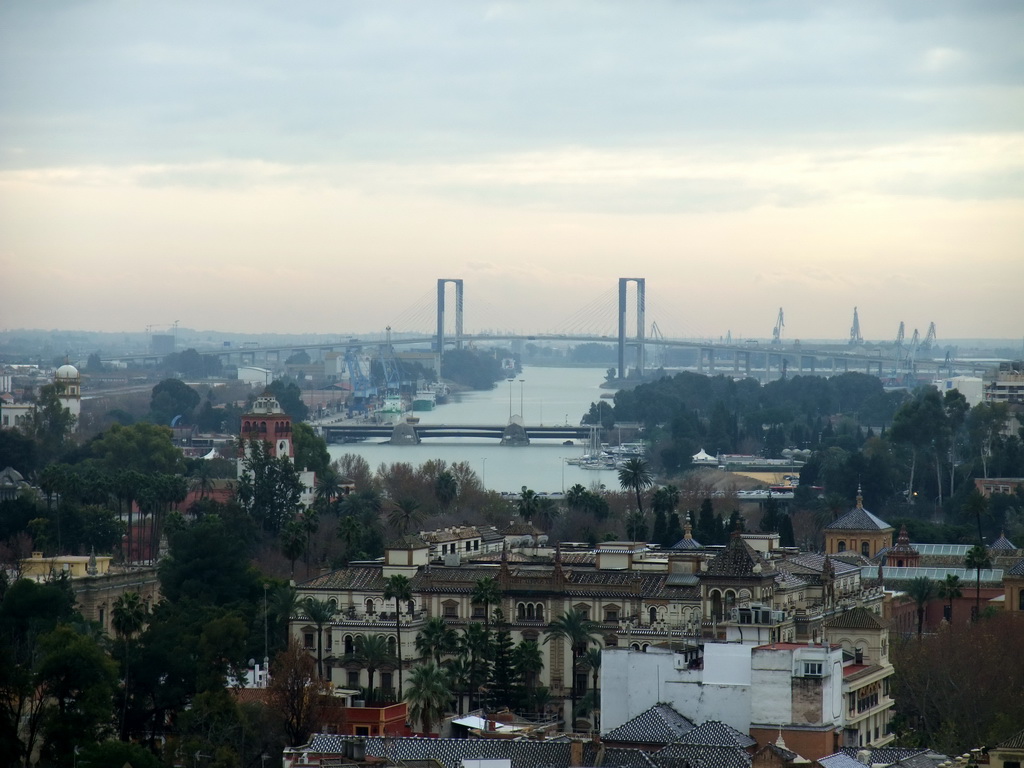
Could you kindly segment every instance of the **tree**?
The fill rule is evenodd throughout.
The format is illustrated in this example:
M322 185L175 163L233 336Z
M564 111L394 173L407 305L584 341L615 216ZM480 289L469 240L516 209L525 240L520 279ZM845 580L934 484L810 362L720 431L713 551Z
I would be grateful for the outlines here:
M590 671L592 676L592 694L595 702L594 713L594 726L595 730L599 729L599 719L600 715L598 709L600 700L598 684L602 658L602 653L600 648L588 648L582 659L582 665Z
M980 544L976 544L966 553L965 560L965 568L976 571L976 591L975 620L979 619L981 615L980 608L980 588L981 570L992 568L991 560L985 547Z
M928 577L920 576L910 581L905 591L904 600L914 602L916 607L918 621L917 630L918 637L922 636L924 617L928 604L936 595L935 585Z
M150 407L150 418L154 423L166 426L172 426L175 420L180 417L187 423L191 423L193 410L199 405L201 398L199 394L181 380L176 378L169 378L156 385L151 392Z
M982 518L988 513L988 498L976 489L974 489L963 505L964 512L976 520L978 535L978 544L984 546L984 539L982 533Z
M575 611L570 610L550 623L544 641L545 645L553 640L562 640L569 645L572 656L572 664L569 671L571 678L571 723L569 728L570 732L575 731L576 704L578 697L578 691L576 683L576 667L590 644L598 641L599 636L598 625Z
M128 426L114 424L91 443L91 452L109 472L118 472L122 470L132 470L143 473L183 474L184 461L181 451L173 445L170 427L144 423L138 423Z
M647 528L645 514L639 510L632 510L627 514L626 521L626 527L627 535L631 541L647 541Z
M471 604L476 605L484 605L484 626L486 631L489 631L490 621L490 605L500 605L502 597L500 586L493 577L488 576L477 580L474 585L471 595Z
M313 660L296 644L290 644L274 658L269 691L274 708L282 717L289 744L303 744L320 722L324 699L330 693L328 684L317 677Z
M513 653L513 665L521 684L525 690L525 698L527 705L534 705L534 691L537 678L544 668L543 656L537 643L533 641L523 640L516 647Z
M437 475L434 485L434 494L442 511L447 512L458 497L459 489L459 484L454 474L449 470L444 470Z
M343 492L343 484L341 474L331 466L326 471L317 475L314 493L315 503L320 510L332 510L334 504Z
M565 496L565 501L566 505L570 510L577 511L583 509L586 502L586 498L589 492L583 485L577 483L567 490Z
M297 422L292 424L292 441L294 449L294 464L298 467L314 472L317 477L329 473L331 460L325 439L317 434L311 425L303 422Z
M116 634L124 644L125 688L120 725L120 735L123 740L127 740L127 733L125 729L125 719L128 703L128 692L130 688L130 673L131 641L142 629L146 622L148 615L148 606L141 599L140 595L135 592L124 592L113 604L111 616L111 622Z
M433 659L437 666L441 665L443 656L454 654L458 647L458 637L455 631L445 623L443 618L437 616L429 618L415 638L415 646L422 659Z
M410 676L410 686L404 697L408 703L410 716L421 721L424 734L430 735L432 724L443 717L451 698L450 679L444 669L431 661L414 668Z
M643 492L654 484L654 480L648 464L643 458L633 457L626 460L622 467L618 471L619 486L624 490L631 490L636 494L637 511L643 513L642 498Z
M401 610L401 604L410 602L414 599L410 579L402 574L396 574L386 578L383 594L385 600L394 599L395 605L396 651L397 651L398 675L399 680L398 689L399 698L403 697L403 683L402 645L401 624L400 616Z
M74 426L76 419L59 399L65 387L60 382L42 386L35 401L35 408L32 412L31 421L31 432L38 446L40 457L45 461L53 460L64 449L67 438Z
M293 428L308 418L309 410L302 400L301 390L295 382L283 379L276 379L266 388L275 398L283 409L293 420Z
M302 605L301 610L302 615L316 626L317 632L317 671L319 679L324 679L323 664L323 628L337 613L337 609L334 603L309 597Z
M424 519L420 508L420 504L416 499L409 497L395 501L388 516L389 524L400 534L404 535L413 527L418 525Z
M529 522L536 513L539 507L539 498L535 492L522 485L520 496L516 503L517 512L525 521Z
M300 507L304 487L297 469L287 456L274 457L266 443L261 440L251 440L246 443L246 456L242 459L243 469L236 493L236 498L244 510L265 530L271 533L277 533L286 522L294 518Z
M290 561L290 576L294 578L294 564L303 554L306 550L306 533L300 520L296 519L285 524L281 531L279 539L282 555Z
M376 701L374 690L374 677L377 670L383 666L394 664L396 660L389 650L386 638L380 634L374 635L361 635L356 638L354 652L351 658L368 670L368 681L367 698L371 701Z
M947 574L945 580L938 583L938 597L948 600L948 620L952 626L953 621L953 600L962 596L962 590L959 576L952 574Z

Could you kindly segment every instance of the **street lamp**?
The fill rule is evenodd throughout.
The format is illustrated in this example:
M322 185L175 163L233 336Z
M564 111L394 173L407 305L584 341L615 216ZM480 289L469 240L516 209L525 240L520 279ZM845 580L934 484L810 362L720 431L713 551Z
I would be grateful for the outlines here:
M508 379L509 387L509 422L511 425L512 419L512 385L514 381L514 377Z
M486 465L487 457L481 457L482 465L482 485L485 491L486 489Z
M269 583L264 582L263 586L264 592L264 624L265 644L264 667L264 676L268 675L269 661L268 627L268 613L267 596L269 587Z
M524 400L524 379L518 379L521 386L520 409L520 414L521 419L524 419L525 424L524 413L524 408L523 404Z
M565 468L565 457L559 457L561 466L561 491L564 496L565 490L565 480L564 476Z

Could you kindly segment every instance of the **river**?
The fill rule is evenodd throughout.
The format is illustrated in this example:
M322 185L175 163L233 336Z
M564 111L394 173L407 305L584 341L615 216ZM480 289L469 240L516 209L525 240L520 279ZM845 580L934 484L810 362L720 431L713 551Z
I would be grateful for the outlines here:
M374 470L382 463L407 462L416 466L432 459L467 463L474 469L486 488L499 492L518 492L524 485L537 492L558 493L577 483L589 488L606 484L608 488L618 488L617 472L610 470L585 470L564 461L583 454L585 446L582 440L569 447L558 441L535 441L526 447L501 446L497 440L455 439L428 439L415 446L397 446L371 441L328 446L332 460L349 453L362 456ZM426 412L416 412L421 424L507 424L510 416L521 416L526 425L578 424L593 403L610 390L600 390L607 368L567 368L527 367L510 383L502 380L493 390L452 393L447 403Z

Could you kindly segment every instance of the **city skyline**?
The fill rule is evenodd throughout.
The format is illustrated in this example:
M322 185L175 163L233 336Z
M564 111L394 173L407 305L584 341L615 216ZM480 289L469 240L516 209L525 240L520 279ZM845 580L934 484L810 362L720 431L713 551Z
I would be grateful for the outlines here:
M559 330L628 276L647 279L648 313L667 336L768 338L780 305L786 309L786 338L846 338L856 305L865 339L891 340L901 320L924 334L933 320L941 338L1021 338L1024 324L1015 308L1024 273L1024 141L1019 36L1024 10L1012 3L834 7L811 4L608 3L371 5L154 3L136 7L101 3L7 4L0 13L0 259L8 269L0 288L0 327L140 332L147 326L285 333L384 330L434 295L437 277L465 279L467 329Z

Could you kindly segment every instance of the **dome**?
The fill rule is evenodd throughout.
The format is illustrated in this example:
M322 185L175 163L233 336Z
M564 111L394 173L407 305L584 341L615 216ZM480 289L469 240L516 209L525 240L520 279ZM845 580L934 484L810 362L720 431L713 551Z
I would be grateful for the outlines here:
M79 371L73 366L69 364L66 364L59 367L56 372L55 377L58 379L75 379L79 378Z

